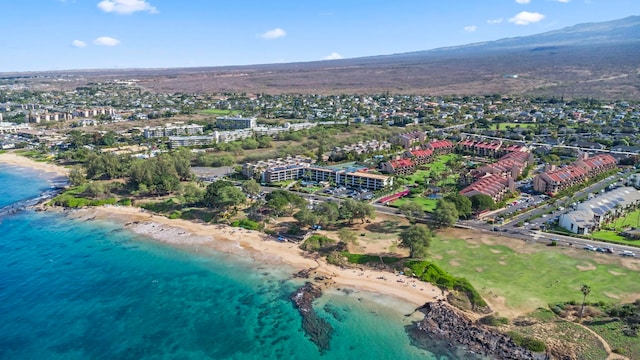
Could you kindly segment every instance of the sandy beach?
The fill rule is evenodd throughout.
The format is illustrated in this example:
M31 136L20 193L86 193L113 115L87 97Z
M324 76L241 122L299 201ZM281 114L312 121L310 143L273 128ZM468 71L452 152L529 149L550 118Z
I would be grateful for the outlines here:
M35 161L26 157L15 154L15 153L8 152L0 154L0 164L4 164L19 167L24 167L32 169L39 171L43 173L50 173L54 174L58 176L62 176L66 177L69 171L67 168L60 166L48 163Z
M443 295L442 291L434 285L401 275L388 272L368 269L341 268L327 263L323 258L316 258L300 249L297 244L278 241L274 238L261 232L232 227L226 225L197 223L179 219L169 219L136 207L114 206L81 209L73 212L72 217L80 219L91 219L115 221L123 224L128 230L164 243L180 246L196 247L200 246L213 248L218 251L251 258L257 261L272 264L286 264L298 270L311 269L311 277L323 276L329 280L324 283L334 288L348 288L392 296L420 307L427 302L441 299Z

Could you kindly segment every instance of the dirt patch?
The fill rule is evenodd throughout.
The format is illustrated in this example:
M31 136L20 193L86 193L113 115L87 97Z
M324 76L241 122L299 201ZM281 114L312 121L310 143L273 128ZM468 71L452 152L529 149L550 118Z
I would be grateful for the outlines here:
M446 253L450 255L453 255L457 253L457 251L455 250L448 250Z
M505 266L509 264L505 261L498 261L498 264Z
M613 299L617 299L617 300L621 298L617 295L606 292L603 293L603 294L608 297Z
M460 266L460 263L453 259L449 261L449 264L452 266Z
M500 250L494 249L490 249L491 252L495 254L499 254L503 252Z
M591 264L587 264L583 265L576 265L576 269L577 268L581 271L593 271L597 269L597 268L595 265Z
M476 272L480 272L479 273L483 272L483 268L479 267L475 268Z
M438 254L434 254L431 256L433 259L440 260L444 257L442 255Z
M617 276L624 276L628 274L618 272L611 270L607 271L612 275Z

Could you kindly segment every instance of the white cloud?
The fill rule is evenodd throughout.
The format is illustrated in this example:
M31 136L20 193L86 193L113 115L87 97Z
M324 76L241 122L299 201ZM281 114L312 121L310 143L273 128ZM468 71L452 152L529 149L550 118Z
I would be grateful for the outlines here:
M500 18L496 19L491 19L487 20L487 23L491 25L499 24L503 22L503 18Z
M544 19L545 15L535 12L530 12L524 11L517 14L513 17L508 20L508 21L517 25L526 25L538 22Z
M103 0L97 4L98 8L108 13L114 12L120 14L131 14L135 12L141 11L145 11L151 13L156 13L158 12L156 8L146 1L142 0Z
M521 4L529 4L530 2L530 0L515 0L516 3Z
M477 26L473 25L469 26L465 26L464 28L464 31L469 32L475 32L477 30Z
M280 28L274 28L276 29L269 30L259 35L261 37L265 39L269 39L270 40L280 38L286 36L286 31Z
M87 46L86 42L79 40L73 40L72 42L72 46L79 48L83 48Z
M119 40L111 37L105 36L104 36L96 38L93 42L94 44L100 46L115 46L119 44L120 42Z
M324 57L323 59L326 60L335 60L344 58L340 55L340 54L336 52L332 52L330 55Z

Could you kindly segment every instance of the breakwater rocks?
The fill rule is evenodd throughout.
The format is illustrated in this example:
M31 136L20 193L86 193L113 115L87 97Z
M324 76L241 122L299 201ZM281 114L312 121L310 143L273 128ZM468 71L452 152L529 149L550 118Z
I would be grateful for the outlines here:
M465 354L455 353L451 354L453 358L464 359L481 359L485 358L511 360L530 360L544 359L545 355L535 354L515 344L509 336L474 323L446 302L426 303L420 310L425 314L425 318L411 326L407 330L413 339L420 344L428 344L432 346L437 342L440 349L444 345L449 347L453 353L454 349L464 348Z
M318 347L322 354L329 349L333 331L333 327L326 320L319 317L313 308L312 304L314 300L322 295L321 289L310 282L308 282L292 294L290 298L300 313L303 319L302 326L305 333Z

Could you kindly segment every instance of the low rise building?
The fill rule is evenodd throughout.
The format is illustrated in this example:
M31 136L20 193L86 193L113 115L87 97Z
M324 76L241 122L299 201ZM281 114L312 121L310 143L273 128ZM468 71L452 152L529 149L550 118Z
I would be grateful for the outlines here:
M565 229L576 234L588 234L598 229L604 224L614 220L633 210L637 209L640 204L640 192L632 187L620 187L592 198L577 205L575 210L566 213L560 216L559 221L559 225Z
M500 201L508 194L515 191L515 182L513 178L509 177L505 177L495 174L486 174L485 176L477 180L470 185L461 190L459 194L469 197L480 194L488 195L496 202Z
M174 124L168 123L164 126L150 127L145 127L143 131L145 139L146 138L169 137L174 136L195 135L202 134L204 129L203 125L191 124L176 123Z

